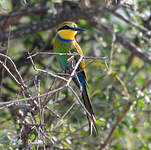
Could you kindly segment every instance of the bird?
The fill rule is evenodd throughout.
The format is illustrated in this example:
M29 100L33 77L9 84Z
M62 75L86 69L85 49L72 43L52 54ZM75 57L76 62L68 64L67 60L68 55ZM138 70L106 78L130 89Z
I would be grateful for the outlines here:
M53 48L55 53L77 53L81 56L84 57L83 51L82 50L76 40L76 36L78 32L78 31L82 31L86 30L80 27L75 23L71 21L65 21L58 26L56 35L54 39ZM92 106L91 101L88 94L87 89L87 76L85 64L85 60L83 58L76 70L76 74L75 74L72 79L78 88L80 89L84 105L87 111L86 112L89 125L89 135L93 135L97 136L98 134L98 132L96 126L96 121ZM70 72L74 69L73 66L73 62L72 60L72 65L70 61L69 60L69 56L65 55L56 55L56 58L58 62L59 62L61 66L65 71L67 73L72 73ZM76 56L73 58L76 63L78 62L79 58L80 57Z

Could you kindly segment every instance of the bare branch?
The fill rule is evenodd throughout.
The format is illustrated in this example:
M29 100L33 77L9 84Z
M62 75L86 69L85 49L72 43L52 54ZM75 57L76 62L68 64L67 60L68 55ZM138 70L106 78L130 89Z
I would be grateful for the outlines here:
M49 72L45 70L40 69L36 67L33 61L32 56L27 57L30 58L32 64L34 69L35 69L35 71L46 73L49 75L50 75L56 78L60 79L64 81L66 81L68 80L64 78L53 73ZM30 54L29 53L29 55L30 55Z
M76 64L74 70L72 72L70 77L67 82L66 86L68 87L72 79L75 74L77 69L81 62L83 58L83 57L82 55Z
M88 115L90 115L90 114L87 109L86 109L84 105L81 101L79 97L76 92L75 92L71 86L68 86L68 87L74 95L79 103Z
M115 11L110 10L112 9L106 8L106 10L113 14L127 23L131 25L136 28L143 33L148 37L151 38L151 30L150 32L147 28L139 26L139 25L134 22L123 16L117 12Z
M6 67L2 61L0 61L0 64L5 70L9 75L15 82L18 86L19 85L22 90L24 90L24 87L22 85L16 78L10 71L7 67L7 65Z
M45 138L50 142L50 145L52 145L56 142L54 140L49 138L43 131L41 128L40 131Z
M24 83L24 81L19 72L17 69L17 68L15 64L9 56L5 55L0 53L0 57L4 57L5 59L9 60L9 61L11 64L14 70L18 76L20 82L25 89L26 85Z
M10 25L12 25L16 23L17 21L18 23L19 18L23 16L37 15L47 12L47 10L50 8L46 6L44 7L38 7L26 8L28 7L24 8L19 9L21 10L14 11L8 14L4 15L0 17L0 29L2 28L6 28Z
M121 122L125 117L130 108L130 106L134 103L130 102L129 102L126 107L123 113L120 118L119 118L115 124L112 128L104 143L103 146L102 144L100 150L102 150L108 145L115 130L119 125Z
M75 11L69 13L69 12L65 14L63 14L62 18L61 16L57 16L47 20L48 21L40 21L37 23L28 25L17 29L12 31L11 34L10 39L12 39L22 37L26 35L28 35L36 32L43 31L50 29L57 26L59 24L65 20L70 20L70 19L72 20L81 18L82 14L81 15L79 10L75 10ZM4 32L0 32L0 41L4 41L8 39L8 34L10 33L6 31Z
M56 124L54 127L54 128L51 129L51 131L55 130L61 122L67 115L72 109L75 105L76 103L75 101L70 107L60 119Z
M57 56L55 55L64 56L79 56L79 57L81 56L77 53L62 53L48 52L37 52L33 54L26 58L29 59L30 57L34 57L38 55L54 55ZM103 60L107 60L108 58L109 57L104 57L98 56L100 57L94 56L87 57L89 56L84 56L83 59L89 59L98 60L96 59Z
M143 51L133 43L129 41L126 37L124 37L118 33L115 33L116 39L116 41L120 43L123 46L133 53L141 59L150 64L151 64L151 54ZM88 20L90 24L98 29L105 34L112 36L112 32L108 27L104 25L100 22L99 22L95 19L96 20L92 19L94 20L89 21L91 20Z
M51 91L45 93L38 96L37 96L26 98L15 100L17 99L13 100L9 101L11 102L0 102L0 105L10 104L9 105L8 107L9 107L15 103L15 102L19 102L28 101L43 97L50 94L55 93L62 90L66 88L66 86L65 85L61 87ZM1 108L0 107L0 109L1 109Z

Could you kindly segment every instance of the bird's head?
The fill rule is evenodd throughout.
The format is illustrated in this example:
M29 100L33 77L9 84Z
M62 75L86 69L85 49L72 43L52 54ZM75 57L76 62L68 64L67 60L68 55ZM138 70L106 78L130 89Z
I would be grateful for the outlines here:
M64 23L60 24L57 30L57 34L63 39L68 40L74 40L75 37L78 31L84 31L84 29L79 27L78 27L76 23L69 21L65 21L67 22L62 22Z

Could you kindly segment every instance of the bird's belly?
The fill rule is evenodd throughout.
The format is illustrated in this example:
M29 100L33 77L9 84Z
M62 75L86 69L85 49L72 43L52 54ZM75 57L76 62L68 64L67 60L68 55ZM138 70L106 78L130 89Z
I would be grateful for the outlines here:
M68 65L68 61L66 60L68 60L68 56L57 56L57 59L61 66L62 68L63 66L64 71L66 69Z

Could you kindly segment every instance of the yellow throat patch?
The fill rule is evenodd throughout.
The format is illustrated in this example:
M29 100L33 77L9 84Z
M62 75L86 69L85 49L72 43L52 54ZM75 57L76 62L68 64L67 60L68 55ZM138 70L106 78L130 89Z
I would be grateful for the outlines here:
M59 34L63 39L67 39L72 40L74 39L76 34L77 34L77 31L69 30L61 30L60 29Z

